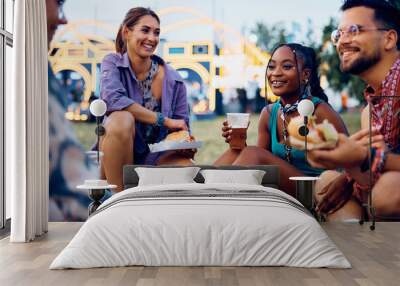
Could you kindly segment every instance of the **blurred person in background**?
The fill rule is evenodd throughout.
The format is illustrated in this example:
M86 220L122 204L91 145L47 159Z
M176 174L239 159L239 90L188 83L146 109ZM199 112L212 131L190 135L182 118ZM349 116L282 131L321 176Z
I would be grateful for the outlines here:
M77 139L71 123L65 118L67 93L59 81L58 81L49 64L48 73L48 80L49 146L49 221L82 221L86 220L88 211L87 208L90 202L86 190L78 190L76 186L82 184L85 179L96 179L99 175L98 169L90 163L81 145ZM64 0L46 0L48 48L57 29L60 25L68 24L63 10Z
M246 86L247 104L246 111L244 112L250 113L254 113L256 110L256 106L257 92L259 91L258 76L259 75L254 75L251 80L249 80Z

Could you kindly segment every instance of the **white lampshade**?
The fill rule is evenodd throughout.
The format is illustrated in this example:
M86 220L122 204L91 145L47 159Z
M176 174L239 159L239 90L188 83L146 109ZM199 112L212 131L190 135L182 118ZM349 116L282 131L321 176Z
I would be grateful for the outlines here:
M312 115L314 111L314 105L312 101L308 99L303 99L305 100L300 101L298 105L297 109L300 115L304 117L308 117Z
M102 116L106 113L107 107L106 102L101 99L97 99L93 101L92 102L90 105L90 113L95 116L97 117L101 117Z

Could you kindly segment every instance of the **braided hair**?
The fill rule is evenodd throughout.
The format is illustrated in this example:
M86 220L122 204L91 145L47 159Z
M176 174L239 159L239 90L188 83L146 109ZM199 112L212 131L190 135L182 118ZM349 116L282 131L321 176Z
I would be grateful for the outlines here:
M301 94L305 92L301 90L300 82L299 63L299 59L301 59L303 63L303 69L310 69L310 77L308 83L310 87L310 91L312 96L317 97L326 102L328 102L328 98L320 84L320 80L318 72L319 63L316 56L314 49L297 43L285 43L279 45L272 50L270 61L277 50L282 47L289 47L294 55L299 81L299 93ZM268 63L265 76L265 80L267 81L267 71L270 63ZM267 82L265 85L266 87L265 91L267 95Z

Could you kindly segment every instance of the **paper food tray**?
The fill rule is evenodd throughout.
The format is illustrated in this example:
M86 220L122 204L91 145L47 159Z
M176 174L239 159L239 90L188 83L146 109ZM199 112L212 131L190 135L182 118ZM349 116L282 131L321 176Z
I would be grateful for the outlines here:
M203 143L202 141L184 142L164 141L158 143L152 144L149 145L150 152L153 153L157 152L173 150L190 149L197 149L201 147Z

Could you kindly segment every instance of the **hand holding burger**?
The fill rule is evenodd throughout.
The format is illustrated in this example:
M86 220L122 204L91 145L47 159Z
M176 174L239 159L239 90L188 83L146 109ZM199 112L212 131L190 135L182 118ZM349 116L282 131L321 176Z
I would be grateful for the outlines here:
M185 142L190 142L194 141L194 137L190 135L188 131L186 130L183 130L174 132L168 134L164 140L166 141Z
M168 134L166 138L165 137L164 142L175 142L179 143L184 142L191 142L195 141L195 138L189 134L189 132L185 130L180 130L182 131L171 132L173 133ZM178 153L182 156L193 159L196 153L197 153L197 149L183 149L179 150L180 149L174 151Z
M318 124L315 121L315 117L310 117L307 126L308 130L307 139L307 150L322 149L331 149L335 147L339 138L338 133L333 125L329 121L325 119L322 123ZM299 117L292 118L288 125L288 129L290 145L298 149L303 150L305 149L305 136L301 135L299 131L304 125L304 117L298 116Z
M334 169L338 167L351 168L351 167L360 166L367 157L369 148L369 142L371 139L372 147L380 149L386 148L383 137L377 129L372 129L371 135L368 128L359 131L351 136L349 137L339 133L339 139L335 148L331 150L315 150L308 153L308 160L311 165L318 168ZM369 138L370 134L372 138Z

